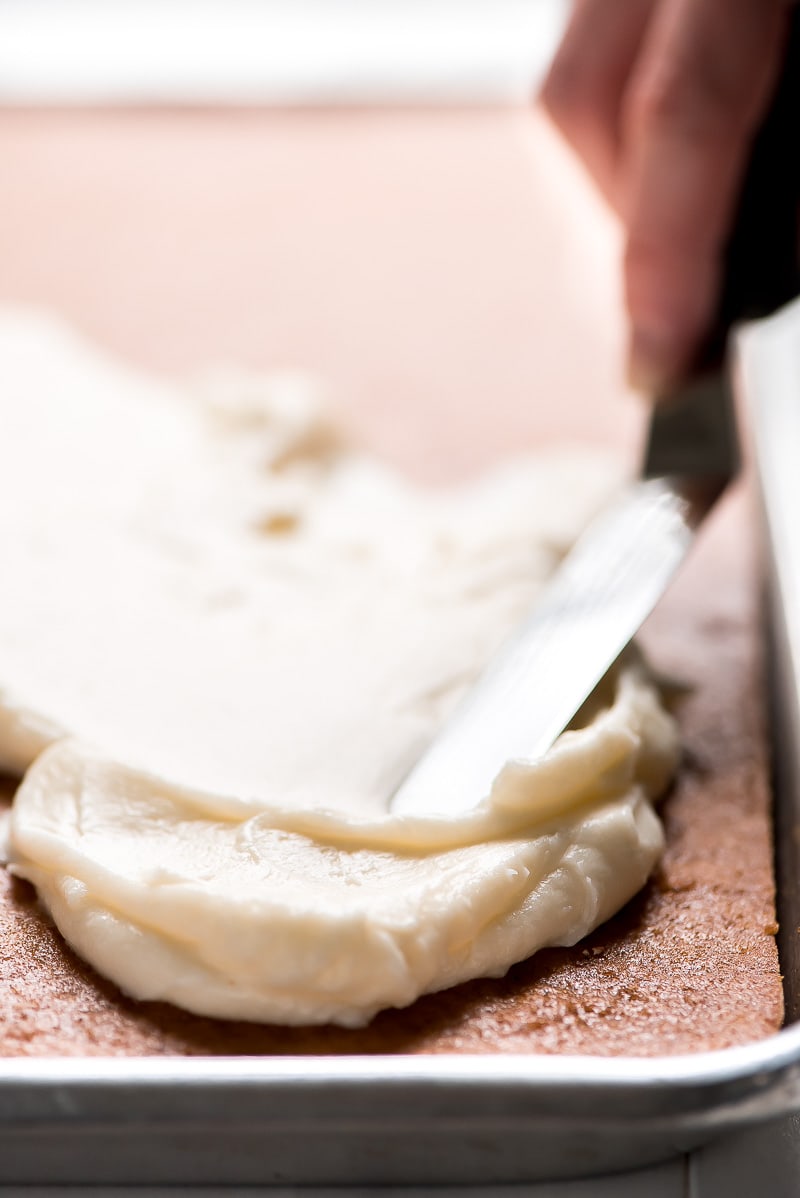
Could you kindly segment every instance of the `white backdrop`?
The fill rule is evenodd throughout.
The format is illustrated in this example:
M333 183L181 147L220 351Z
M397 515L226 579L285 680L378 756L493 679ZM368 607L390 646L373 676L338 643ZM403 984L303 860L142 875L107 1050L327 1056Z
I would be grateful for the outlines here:
M550 58L564 21L569 0L0 0L0 102L11 103L173 102L182 103L247 103L384 102L451 103L512 102L529 97Z

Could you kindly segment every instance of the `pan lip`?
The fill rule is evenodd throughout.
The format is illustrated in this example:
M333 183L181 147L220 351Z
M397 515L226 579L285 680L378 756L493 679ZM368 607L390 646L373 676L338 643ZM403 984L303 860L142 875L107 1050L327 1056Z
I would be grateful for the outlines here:
M778 1074L800 1066L800 1023L747 1044L693 1053L651 1056L619 1056L499 1053L474 1054L364 1055L348 1054L259 1056L249 1055L178 1057L7 1057L0 1060L0 1093L15 1082L40 1086L56 1081L81 1086L120 1084L155 1086L167 1084L215 1086L237 1084L245 1086L266 1081L277 1083L384 1083L389 1089L417 1083L493 1086L512 1083L524 1088L546 1084L595 1085L633 1091L657 1083L666 1088L705 1088L754 1080L763 1084L765 1071Z

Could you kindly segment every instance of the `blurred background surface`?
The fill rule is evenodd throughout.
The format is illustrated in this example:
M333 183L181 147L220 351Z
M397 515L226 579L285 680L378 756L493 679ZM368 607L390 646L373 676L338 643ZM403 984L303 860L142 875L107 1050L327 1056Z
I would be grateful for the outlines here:
M218 362L236 362L252 369L304 369L319 377L333 404L378 451L427 477L463 474L533 443L564 436L631 445L641 419L620 381L622 321L615 269L617 246L613 221L534 105L536 89L558 42L568 8L566 0L0 0L0 302L55 309L102 345L147 368L184 374Z

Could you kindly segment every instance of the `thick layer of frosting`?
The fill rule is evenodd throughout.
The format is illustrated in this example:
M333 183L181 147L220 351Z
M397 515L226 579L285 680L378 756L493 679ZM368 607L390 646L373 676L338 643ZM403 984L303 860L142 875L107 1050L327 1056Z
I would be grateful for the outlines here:
M386 799L617 479L608 463L584 452L522 460L465 489L426 492L337 442L298 380L220 380L189 390L156 383L99 358L63 331L26 316L0 321L0 412L13 449L0 472L0 528L9 582L0 595L0 763L20 769L38 756L16 799L11 833L16 871L33 880L65 937L95 966L137 997L169 999L193 1010L226 1017L358 1025L379 1009L473 976L500 973L542 945L574 942L624 903L648 877L662 844L651 802L675 766L676 734L640 664L631 657L584 712L586 726L566 734L542 761L507 765L479 810L459 819L408 820L386 815Z

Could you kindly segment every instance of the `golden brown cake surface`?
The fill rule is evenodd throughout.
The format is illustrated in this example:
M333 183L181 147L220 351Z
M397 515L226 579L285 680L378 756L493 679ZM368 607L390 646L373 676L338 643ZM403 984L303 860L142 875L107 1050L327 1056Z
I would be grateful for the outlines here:
M32 888L4 874L0 924L4 958L0 977L1 1055L76 1055L475 1052L539 1052L652 1055L697 1051L745 1043L776 1031L783 1015L776 949L767 751L753 554L743 552L749 522L741 494L720 513L678 583L650 624L646 638L654 663L692 688L678 703L687 751L677 784L663 806L669 843L659 871L643 893L589 939L571 949L545 950L501 979L478 981L420 1000L405 1011L383 1013L365 1030L279 1028L202 1019L162 1004L139 1004L129 1001L72 955L40 913Z

